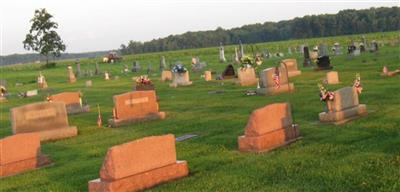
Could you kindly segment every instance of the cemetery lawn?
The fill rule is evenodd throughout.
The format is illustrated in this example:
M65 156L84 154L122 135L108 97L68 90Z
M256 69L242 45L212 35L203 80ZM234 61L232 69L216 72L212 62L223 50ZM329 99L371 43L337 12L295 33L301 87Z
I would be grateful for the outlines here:
M91 104L91 112L69 116L69 124L78 127L79 133L77 137L51 142L42 143L42 153L49 155L54 162L53 166L1 179L0 184L0 191L87 191L88 181L99 178L99 171L108 148L123 143L147 136L173 133L176 137L188 134L196 134L200 136L176 144L178 160L187 160L191 175L182 179L157 186L148 191L394 191L400 191L400 76L389 78L380 76L384 64L391 70L400 68L400 45L392 46L388 44L380 48L379 53L366 53L349 60L346 54L330 57L335 71L339 72L340 84L325 86L332 91L347 86L352 86L356 73L360 73L364 90L360 97L360 103L367 105L369 115L340 126L318 124L318 114L324 110L324 103L320 102L317 84L324 78L327 71L314 72L311 68L302 68L303 56L299 53L287 55L287 47L298 45L306 42L310 45L315 45L322 40L332 45L336 41L341 42L343 54L350 38L343 36L326 38L276 42L257 44L257 48L261 51L266 48L273 52L278 49L285 53L285 58L296 58L302 74L291 79L295 87L295 92L272 96L245 96L243 92L256 87L241 87L230 81L216 81L206 82L200 78L201 73L189 72L193 85L187 87L169 88L168 83L160 82L159 62L161 54L165 56L167 62L172 64L179 59L190 69L191 56L199 56L201 61L207 62L207 68L220 74L228 63L218 63L218 48L209 48L125 56L123 62L112 64L100 64L100 69L110 71L113 76L119 75L119 80L104 81L102 76L82 77L74 84L67 84L67 65L75 61L60 61L55 68L40 70L38 64L17 65L1 68L1 78L7 80L9 93L13 93L8 102L1 104L0 134L1 138L12 135L9 114L10 108L39 101L44 101L48 93L57 93L65 91L82 91L84 100ZM291 102L294 123L299 123L302 139L286 147L262 154L238 153L237 137L244 133L244 128L252 110L277 102ZM104 123L112 116L113 101L111 96L132 90L133 84L131 77L146 73L146 68L151 63L153 71L150 77L155 84L159 98L160 111L166 111L167 119L114 128L98 128L96 124L97 116L96 104L100 105ZM19 99L15 92L36 89L36 78L41 70L46 77L50 89L35 97ZM398 32L366 34L368 40L376 39L389 41L398 38ZM133 59L139 61L142 68L142 73L130 73L126 76L121 73L124 63L131 68ZM101 58L81 60L81 70L94 70L96 61L100 62ZM264 61L257 71L274 66L281 59L273 58ZM233 53L234 46L225 46L225 55L229 61ZM93 87L85 88L85 80L93 80ZM223 94L209 94L208 91L225 90ZM16 82L24 83L24 86L15 86ZM245 51L250 52L250 48L245 46Z

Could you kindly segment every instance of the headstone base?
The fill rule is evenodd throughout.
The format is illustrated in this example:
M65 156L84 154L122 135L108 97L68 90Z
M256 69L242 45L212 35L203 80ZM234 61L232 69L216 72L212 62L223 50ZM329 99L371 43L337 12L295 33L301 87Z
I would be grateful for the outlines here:
M296 124L295 126L280 129L272 131L263 135L251 137L243 135L244 136L239 136L238 141L239 147L239 151L244 152L266 152L289 144L295 141L300 138L300 135L299 128Z
M2 165L0 165L0 178L15 175L21 173L39 168L50 165L52 162L48 156L46 155L40 154L38 157L24 160L10 163Z
M292 77L296 76L301 75L301 71L299 70L295 71L288 71L288 77Z
M157 113L148 115L144 117L139 117L128 119L109 119L108 122L109 126L115 128L124 125L133 124L139 122L154 120L161 119L165 119L166 115L166 113L164 112L159 112Z
M77 128L75 126L71 126L71 127L60 128L47 130L43 131L38 131L35 133L39 133L40 137L40 141L44 141L57 140L72 137L77 136L78 132Z
M318 67L314 68L315 71L328 70L330 70L334 68L331 66L328 67Z
M173 83L169 84L170 87L174 87L175 88L179 86L187 86L192 85L192 81L189 81L187 82Z
M155 169L142 173L130 176L124 178L111 181L103 181L101 178L93 180L88 183L89 192L97 192L126 191L139 191L150 188L159 184L184 177L189 174L189 170L186 161L177 161L176 163L159 168Z
M340 111L334 112L321 112L319 115L319 119L321 123L332 123L336 125L338 125L343 124L347 122L358 118L362 116L367 115L367 109L365 104L359 104L357 106Z
M294 85L293 83L289 83L289 84L282 85L281 84L279 88L272 87L262 88L258 88L257 90L257 94L264 95L273 95L282 93L286 92L290 92L294 91Z
M81 107L79 104L77 105L70 105L66 106L67 114L77 114L81 113L90 112L90 107L89 105L85 105Z

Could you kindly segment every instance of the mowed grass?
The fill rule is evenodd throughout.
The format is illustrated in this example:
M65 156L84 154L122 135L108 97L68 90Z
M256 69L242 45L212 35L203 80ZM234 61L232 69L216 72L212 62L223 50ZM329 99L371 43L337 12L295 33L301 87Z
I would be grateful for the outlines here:
M168 62L182 61L189 68L191 56L199 56L201 61L207 62L208 68L220 74L227 64L218 63L218 48L212 48L126 56L123 62L114 64L100 64L103 71L108 70L115 76L119 76L118 80L104 81L103 76L81 77L76 84L68 84L66 64L72 64L73 60L58 63L56 68L42 71L46 77L50 88L49 93L56 93L66 91L82 91L84 98L91 106L92 112L69 116L69 123L78 127L80 133L77 137L51 142L42 143L42 152L50 156L55 164L49 167L6 178L0 179L0 191L87 191L88 181L99 177L99 171L108 148L120 144L151 135L161 135L171 133L178 137L189 133L199 134L196 138L176 143L178 159L187 161L189 165L190 175L182 179L157 186L148 191L396 191L400 190L400 76L385 78L379 75L384 64L393 70L400 67L400 50L398 45L392 47L387 44L377 53L367 53L349 60L346 54L331 57L334 70L339 72L341 84L327 87L329 91L352 85L356 73L360 73L364 90L360 97L360 102L367 105L369 115L341 126L318 124L318 113L323 111L324 103L320 102L317 84L324 78L327 71L316 72L309 68L302 68L302 54L285 55L285 58L296 58L302 74L291 79L295 86L295 92L272 96L245 96L243 92L256 87L241 87L230 81L216 81L206 82L200 78L201 73L190 73L194 85L186 87L169 88L168 83L160 82L159 59L161 55L165 55ZM237 149L237 137L243 134L249 115L253 110L277 102L291 102L294 121L299 124L303 139L286 147L262 154L239 153ZM161 111L167 112L167 118L162 121L152 121L116 128L98 128L96 124L97 116L96 104L100 104L104 123L112 114L112 96L132 90L133 84L131 78L144 73L149 64L153 70L151 77L156 86ZM0 137L12 135L9 114L10 108L44 100L48 92L41 92L39 96L20 100L15 94L19 91L24 91L37 88L35 81L39 71L38 64L2 67L0 76L8 81L8 88L12 94L8 102L1 104ZM258 44L259 49L280 50L287 53L287 47L297 45L301 42L313 45L319 42L331 42L338 41L345 45L349 37L332 37L323 39L314 39ZM131 67L133 60L138 60L143 68L141 73L120 74L124 63ZM366 38L392 39L398 37L397 33L368 34ZM87 69L94 70L95 59L81 60L82 72ZM275 65L281 59L273 58L265 61L258 71ZM233 53L233 47L229 45L226 49L226 55L229 60ZM85 80L93 79L93 87L85 88ZM225 90L223 94L209 94L208 91ZM15 86L15 82L24 82L23 86Z

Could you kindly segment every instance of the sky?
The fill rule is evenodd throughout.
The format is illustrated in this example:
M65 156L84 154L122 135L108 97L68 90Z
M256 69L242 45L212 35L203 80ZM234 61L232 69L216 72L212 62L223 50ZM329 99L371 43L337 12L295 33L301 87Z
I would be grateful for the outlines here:
M327 1L317 0L301 0L297 1L291 0L212 0L63 0L0 0L0 55L7 55L17 53L33 53L24 49L22 43L31 26L30 20L34 16L34 9L46 8L48 12L54 16L53 20L60 25L57 31L67 46L66 52L72 53L109 50L119 48L121 44L127 44L128 40L145 41L165 37L172 34L179 34L189 31L213 30L219 27L226 29L237 27L247 24L286 20L307 15L314 15L327 13L332 14L344 9L363 9L373 7L386 7L399 6L399 0L331 0Z

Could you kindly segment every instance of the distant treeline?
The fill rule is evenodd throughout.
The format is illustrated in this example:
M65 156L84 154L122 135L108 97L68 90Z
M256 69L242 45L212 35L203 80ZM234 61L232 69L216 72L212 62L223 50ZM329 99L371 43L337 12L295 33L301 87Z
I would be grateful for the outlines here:
M33 62L40 61L45 61L46 59L45 57L39 54L33 53L35 54L15 54L4 56L0 56L0 66L5 65L9 65L13 64ZM55 58L51 58L54 60L76 59L81 58L92 58L106 55L109 51L99 51L97 52L77 53L64 53L60 55L62 56Z
M277 22L266 22L262 24L252 24L226 30L219 27L215 30L194 32L189 32L179 35L171 35L167 37L156 39L146 42L131 41L126 45L122 44L119 51L123 54L133 54L149 52L154 52L193 48L198 48L214 46L218 46L220 42L226 45L233 44L237 44L240 40L244 43L256 43L282 40L333 36L365 33L394 31L400 29L400 7L374 8L360 10L355 10L351 9L341 11L336 14L329 14L306 16L289 20Z

